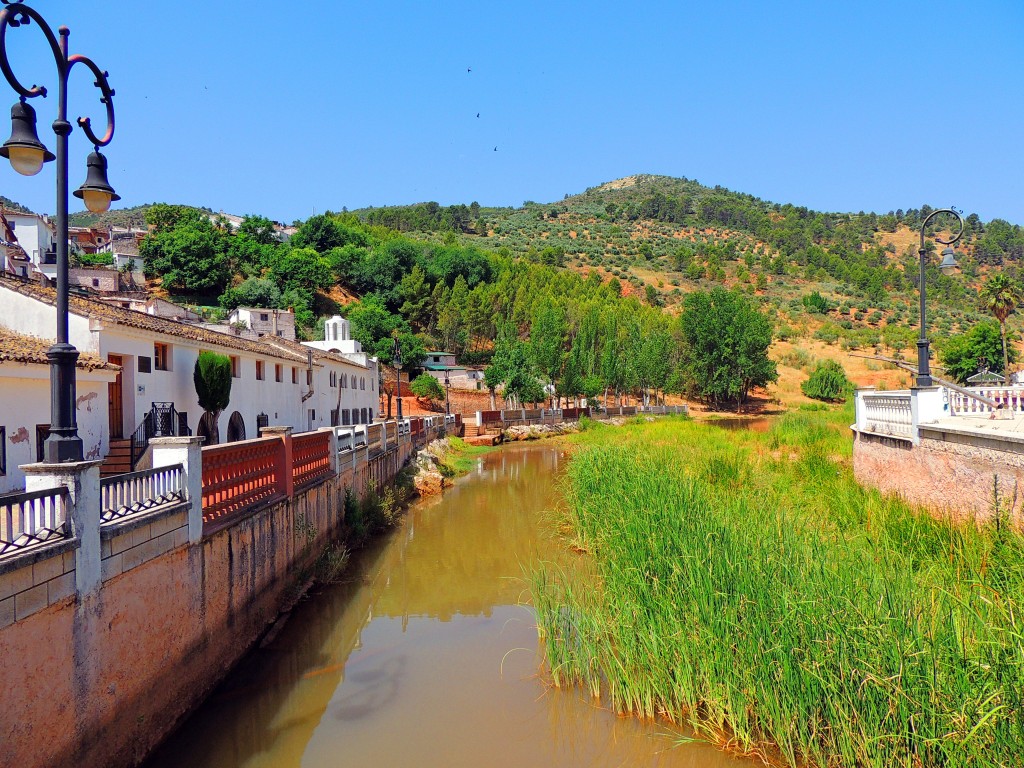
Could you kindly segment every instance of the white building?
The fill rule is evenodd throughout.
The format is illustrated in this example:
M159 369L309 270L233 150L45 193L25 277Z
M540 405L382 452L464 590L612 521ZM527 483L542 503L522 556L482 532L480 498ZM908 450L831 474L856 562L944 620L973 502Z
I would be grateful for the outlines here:
M351 337L349 320L336 315L325 321L325 340L303 342L304 345L342 355L362 365L371 366L376 366L377 360L363 351L360 343Z
M195 433L222 441L257 437L259 425L287 425L299 432L337 424L371 422L378 405L376 364L318 350L281 338L249 340L74 295L70 297L69 339L77 349L120 368L105 397L107 428L98 440L100 458L106 455L111 440L127 439L133 434L156 403L172 403ZM55 291L51 288L7 277L0 279L0 326L20 333L55 339ZM201 349L220 353L231 358L234 378L229 405L216 421L199 407L193 380L194 367ZM0 400L0 425L19 409L17 401ZM96 441L85 446L86 452L96 449ZM48 404L48 387L40 394Z
M21 335L0 326L0 494L25 488L25 479L19 465L42 461L42 445L47 435L50 422L50 367L46 354L51 342L36 337ZM108 388L117 378L120 369L89 354L81 354L77 364L77 425L85 447L86 458L101 458L106 445Z
M279 309L238 307L230 313L227 321L229 325L244 324L259 337L266 336L279 337L294 341L296 337L295 316L293 311Z
M451 386L458 389L481 389L483 378L483 371L478 368L471 368L457 363L455 354L448 351L428 350L425 355L425 359L422 365L425 372L444 384L446 375Z
M21 276L30 277L40 272L53 281L56 275L56 229L48 217L31 213L16 212L6 209L2 212L18 243L24 250L30 264L29 274Z

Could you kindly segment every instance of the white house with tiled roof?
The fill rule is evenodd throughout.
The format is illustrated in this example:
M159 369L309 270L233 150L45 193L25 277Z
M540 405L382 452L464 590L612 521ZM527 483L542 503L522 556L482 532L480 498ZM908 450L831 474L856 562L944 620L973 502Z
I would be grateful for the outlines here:
M0 326L0 494L25 488L25 477L19 466L42 460L42 444L47 435L50 421L50 368L46 353L52 342L40 338L16 333ZM117 379L119 368L89 354L81 354L77 364L77 424L87 458L100 458L107 453L107 403L108 387Z
M28 278L41 273L51 280L56 278L56 228L47 216L4 209L3 213L19 246L23 249L28 260Z
M129 439L156 403L172 403L194 432L220 442L256 437L259 426L286 425L298 432L344 423L372 422L378 405L376 362L370 359L366 363L278 338L250 340L72 295L69 300L69 337L77 349L121 368L108 390L107 404L109 440ZM55 291L49 287L9 278L0 278L0 326L21 333L55 339ZM199 407L193 380L194 367L201 349L226 355L232 360L233 380L230 404L214 423ZM0 417L7 407L0 402Z

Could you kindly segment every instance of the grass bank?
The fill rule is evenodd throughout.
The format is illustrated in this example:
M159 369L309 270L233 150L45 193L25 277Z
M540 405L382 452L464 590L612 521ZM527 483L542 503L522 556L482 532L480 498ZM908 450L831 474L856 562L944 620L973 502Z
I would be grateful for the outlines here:
M448 436L447 441L448 447L442 459L443 464L451 474L449 476L459 476L467 474L475 468L477 457L495 450L495 447L485 446L473 446L456 436Z
M1004 525L982 530L948 524L855 484L850 466L852 413L843 411L789 413L762 433L671 419L611 430L596 425L572 439L579 445L566 476L568 526L581 558L571 571L543 567L533 575L533 596L553 681L560 686L582 684L623 712L686 723L708 739L784 764L826 766L1018 766L1024 742L1024 590L1024 543Z

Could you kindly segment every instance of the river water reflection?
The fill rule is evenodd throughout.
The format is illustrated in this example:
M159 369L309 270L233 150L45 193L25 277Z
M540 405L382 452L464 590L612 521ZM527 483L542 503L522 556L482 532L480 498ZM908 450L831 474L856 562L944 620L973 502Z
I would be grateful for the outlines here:
M531 563L560 556L548 513L558 502L556 480L565 456L556 446L511 446L481 458L475 471L442 496L414 505L398 530L353 559L343 583L323 588L301 603L278 636L247 658L148 763L149 768L233 768L350 766L653 766L697 768L750 765L700 743L673 748L676 736L660 725L621 718L597 707L580 692L549 689L543 681L542 663L524 570Z

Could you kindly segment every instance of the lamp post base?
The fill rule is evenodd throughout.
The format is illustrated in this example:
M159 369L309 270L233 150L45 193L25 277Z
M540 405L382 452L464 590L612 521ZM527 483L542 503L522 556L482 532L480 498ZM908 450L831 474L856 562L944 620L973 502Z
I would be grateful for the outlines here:
M44 444L43 462L49 464L73 463L83 461L83 442L77 435L69 436L50 433Z
M933 386L933 381L930 373L929 356L929 340L920 340L917 342L918 354L918 372L916 375L916 386L920 388Z

